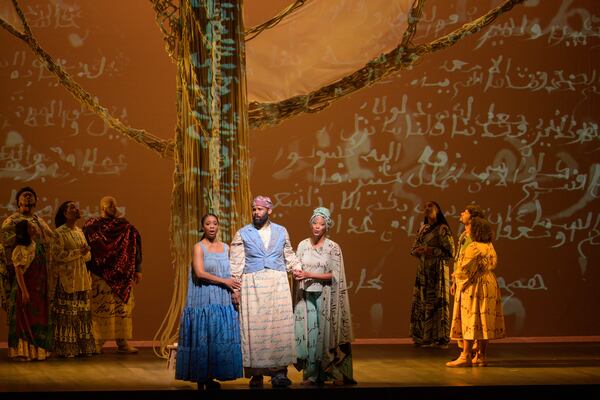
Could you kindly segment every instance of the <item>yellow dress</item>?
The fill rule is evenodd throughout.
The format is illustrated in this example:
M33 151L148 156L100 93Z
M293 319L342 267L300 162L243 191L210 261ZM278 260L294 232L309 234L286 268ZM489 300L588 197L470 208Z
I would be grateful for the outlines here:
M500 290L493 271L497 265L497 255L492 243L471 242L460 256L456 265L453 275L456 282L456 286L451 333L451 339L481 340L498 339L505 336L505 328Z

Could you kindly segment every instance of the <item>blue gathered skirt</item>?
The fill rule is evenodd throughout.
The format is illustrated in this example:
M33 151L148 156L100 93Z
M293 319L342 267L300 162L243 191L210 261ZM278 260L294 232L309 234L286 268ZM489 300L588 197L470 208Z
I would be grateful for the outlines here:
M240 342L240 332L238 314L233 305L211 304L193 307L186 306L182 313L176 361L176 379L196 382L209 380L213 378L224 381L236 379L243 376L242 358Z

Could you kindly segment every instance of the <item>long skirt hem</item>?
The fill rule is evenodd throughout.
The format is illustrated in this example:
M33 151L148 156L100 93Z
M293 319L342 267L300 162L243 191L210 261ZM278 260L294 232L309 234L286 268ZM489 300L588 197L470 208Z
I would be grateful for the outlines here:
M182 314L177 352L175 379L196 382L214 379L223 381L234 380L243 376L239 325L237 312L232 305L209 304L199 307L186 307Z

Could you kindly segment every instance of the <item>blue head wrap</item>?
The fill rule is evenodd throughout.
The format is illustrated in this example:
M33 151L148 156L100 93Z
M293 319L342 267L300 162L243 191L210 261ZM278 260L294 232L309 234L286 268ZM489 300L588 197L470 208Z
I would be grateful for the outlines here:
M314 209L312 215L310 219L310 223L312 223L316 217L322 217L325 221L327 229L328 231L334 224L334 223L331 217L331 213L328 208L322 207L317 207L319 208Z

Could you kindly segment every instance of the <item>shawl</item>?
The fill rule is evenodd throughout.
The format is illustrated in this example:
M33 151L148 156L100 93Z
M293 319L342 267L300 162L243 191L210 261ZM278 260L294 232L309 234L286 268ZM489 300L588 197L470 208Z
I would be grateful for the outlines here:
M323 245L322 251L329 256L329 264L333 277L330 285L323 285L323 307L320 311L323 324L323 330L319 336L322 336L324 353L320 358L323 370L330 371L333 365L342 363L347 355L345 348L354 340L347 284L342 253L339 245L327 238ZM294 309L296 315L306 313L306 304L301 290L295 284ZM298 258L302 260L302 252L310 248L310 239L305 239L298 247ZM308 326L304 325L304 330L308 331Z
M38 244L43 245L44 249L44 261L45 267L49 270L52 262L50 248L54 237L54 233L44 220L36 214L29 216L25 216L19 212L15 212L3 221L0 230L0 302L3 309L8 312L11 306L10 301L10 292L15 280L14 269L12 262L12 253L15 246L15 226L19 221L26 220L35 225L41 234Z
M87 264L89 270L106 281L113 291L125 304L129 299L133 284L136 269L142 262L141 237L137 229L124 218L109 218L99 217L88 220L82 228L91 249L91 259Z

